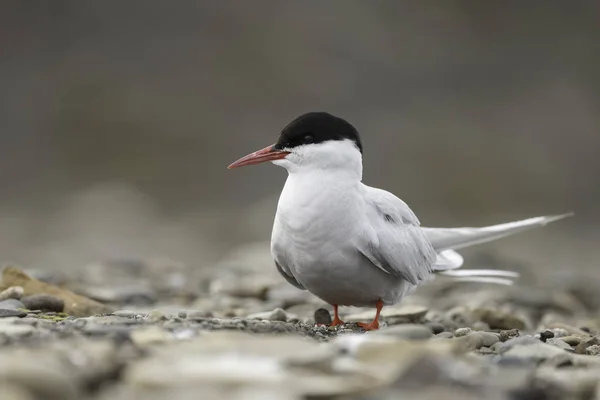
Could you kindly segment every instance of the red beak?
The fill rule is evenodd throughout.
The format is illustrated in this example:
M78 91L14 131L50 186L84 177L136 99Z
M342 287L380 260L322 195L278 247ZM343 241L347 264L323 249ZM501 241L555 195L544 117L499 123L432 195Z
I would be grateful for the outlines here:
M230 165L229 164L228 169L238 168L240 167L257 164L269 161L284 159L291 152L285 151L274 150L273 148L274 144L267 147L245 156L239 159Z

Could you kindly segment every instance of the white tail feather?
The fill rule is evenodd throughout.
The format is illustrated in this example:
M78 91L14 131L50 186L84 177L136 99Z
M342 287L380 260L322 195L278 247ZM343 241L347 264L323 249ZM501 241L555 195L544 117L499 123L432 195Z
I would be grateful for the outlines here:
M465 282L484 283L489 284L487 283L496 284L510 286L514 284L513 280L501 278L485 277L465 277L463 278L454 278L453 281L458 282Z
M516 278L521 277L519 273L513 271L501 270L497 270L483 269L481 270L457 270L443 271L439 273L442 275L456 277L505 277Z
M434 270L440 274L451 278L455 281L466 282L491 283L505 285L512 285L514 281L506 278L519 278L519 274L511 271L483 269L477 270L456 270L463 265L463 257L454 250L499 239L517 233L553 222L573 215L573 212L560 215L535 217L524 220L477 228L468 227L456 228L423 228L429 240L438 254Z
M545 226L547 224L573 215L573 213L567 213L561 215L536 217L518 221L506 223L485 227L473 228L475 227L449 228L423 228L434 249L439 252L450 249L458 249L495 240L501 238L520 232L537 227Z

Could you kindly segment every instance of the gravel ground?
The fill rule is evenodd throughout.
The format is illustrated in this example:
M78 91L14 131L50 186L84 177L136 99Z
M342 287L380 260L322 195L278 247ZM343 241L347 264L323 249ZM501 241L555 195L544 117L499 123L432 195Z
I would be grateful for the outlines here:
M289 286L276 272L263 248L242 248L234 257L208 270L197 271L167 260L117 261L87 265L76 276L10 267L4 270L0 288L0 391L3 400L74 399L276 399L335 398L357 400L385 400L406 396L412 399L600 399L600 297L597 280L571 278L530 285L526 280L513 287L448 282L438 278L398 306L383 308L380 331L364 333L354 322L372 319L374 309L341 308L345 325L334 329L314 324L330 319L330 307L307 293Z

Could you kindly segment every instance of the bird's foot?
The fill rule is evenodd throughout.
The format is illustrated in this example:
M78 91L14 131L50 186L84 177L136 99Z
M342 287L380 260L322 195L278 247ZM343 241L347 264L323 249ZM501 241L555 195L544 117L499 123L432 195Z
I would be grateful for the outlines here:
M346 323L337 317L333 318L335 319L327 326L332 327L339 326L344 324Z
M369 323L364 323L358 322L357 324L358 326L366 331L378 330L379 329L379 325L378 320L375 320Z

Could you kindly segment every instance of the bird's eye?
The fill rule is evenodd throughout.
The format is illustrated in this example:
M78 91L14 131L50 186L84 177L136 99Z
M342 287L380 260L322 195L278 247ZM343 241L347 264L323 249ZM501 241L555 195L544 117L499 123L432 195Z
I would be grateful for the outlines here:
M313 143L314 141L314 136L312 134L308 133L304 135L303 142L306 143Z

